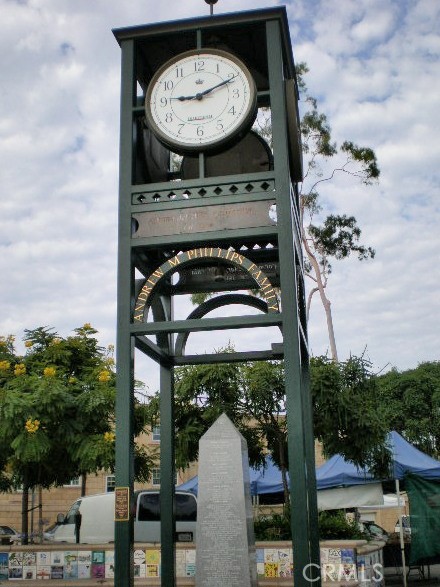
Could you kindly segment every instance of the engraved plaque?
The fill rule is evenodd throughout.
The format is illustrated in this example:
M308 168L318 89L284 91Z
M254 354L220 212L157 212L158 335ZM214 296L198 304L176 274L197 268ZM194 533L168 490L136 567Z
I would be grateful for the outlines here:
M133 238L140 238L178 234L189 234L199 232L211 232L216 230L263 227L276 225L276 221L269 216L273 216L270 211L275 202L258 201L254 202L219 205L202 206L180 209L172 209L153 212L142 212L133 214Z
M249 274L237 267L230 267L224 266L220 271L218 266L200 266L196 267L185 267L179 273L179 281L173 286L173 291L184 292L188 291L191 292L191 288L198 287L197 291L201 291L201 287L208 285L214 282L218 285L221 281L227 283L229 288L235 285L243 289L250 289L255 288L255 283L250 279ZM274 287L279 287L279 266L278 262L255 262L259 269L264 272Z
M129 521L129 487L115 487L115 521Z

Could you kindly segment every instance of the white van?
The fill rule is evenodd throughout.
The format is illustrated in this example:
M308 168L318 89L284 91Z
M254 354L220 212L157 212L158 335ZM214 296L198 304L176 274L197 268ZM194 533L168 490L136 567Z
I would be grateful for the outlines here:
M76 543L77 526L79 531L79 544L98 544L114 542L114 522L115 494L111 492L104 494L82 497L74 502L66 515L59 514L57 520L58 526L53 534L53 542ZM135 492L134 499L134 542L143 542L160 543L160 496L159 491L144 490ZM197 505L196 497L191 492L176 491L176 541L188 542L195 541L196 531Z

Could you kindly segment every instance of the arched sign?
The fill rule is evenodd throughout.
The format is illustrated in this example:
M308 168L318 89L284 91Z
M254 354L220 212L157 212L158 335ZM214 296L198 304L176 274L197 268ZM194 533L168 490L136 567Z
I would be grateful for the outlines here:
M152 294L155 287L164 277L184 266L190 264L194 264L201 260L221 260L228 264L236 266L246 271L255 282L268 306L268 312L279 312L278 299L275 291L266 275L258 266L241 254L232 250L227 250L216 247L202 247L178 253L173 258L169 259L153 272L146 280L136 300L134 314L134 321L143 322L145 309L149 304L149 299Z

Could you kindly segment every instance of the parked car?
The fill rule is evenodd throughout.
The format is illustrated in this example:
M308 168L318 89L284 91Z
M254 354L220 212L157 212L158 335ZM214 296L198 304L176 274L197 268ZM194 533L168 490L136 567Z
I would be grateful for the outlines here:
M410 516L406 515L402 515L402 526L404 535L408 536L412 536L411 535ZM399 519L397 519L394 531L397 533L400 533L400 523Z
M15 529L10 526L6 525L0 525L0 544L12 544L21 541L21 535Z
M383 528L375 523L371 521L362 521L363 530L371 539L382 540L387 542L389 538L388 532Z

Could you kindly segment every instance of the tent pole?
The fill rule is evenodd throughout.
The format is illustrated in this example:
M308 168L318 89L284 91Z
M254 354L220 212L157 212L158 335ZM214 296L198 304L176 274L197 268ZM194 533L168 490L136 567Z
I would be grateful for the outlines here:
M403 582L403 586L407 587L406 564L404 546L403 522L402 517L402 505L400 491L400 484L399 479L395 479L395 484L398 503L399 521L399 532L401 555L402 560Z

